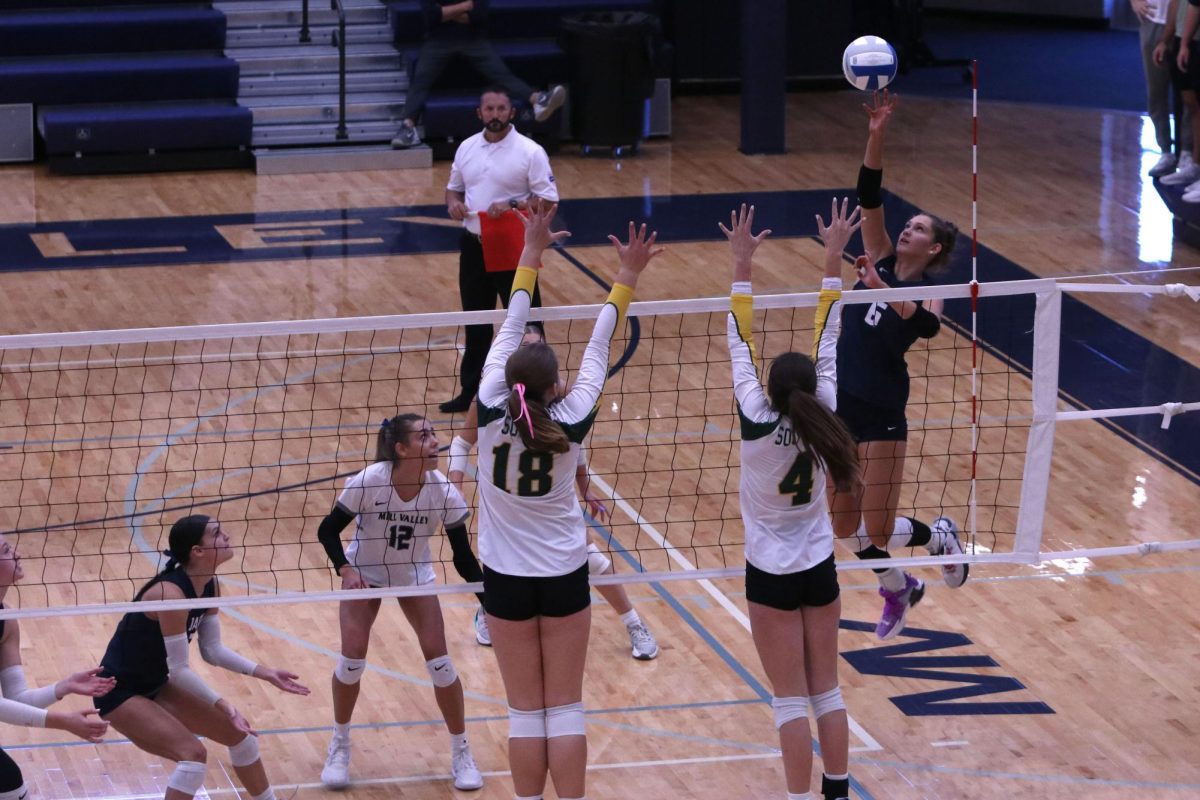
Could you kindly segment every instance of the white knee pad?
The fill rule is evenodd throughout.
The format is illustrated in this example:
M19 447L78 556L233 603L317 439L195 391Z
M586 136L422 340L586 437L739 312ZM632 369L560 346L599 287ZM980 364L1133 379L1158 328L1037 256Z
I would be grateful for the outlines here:
M587 544L588 560L588 570L590 575L596 575L605 574L611 565L611 561L604 555L594 543Z
M832 690L810 697L810 701L812 712L813 719L819 719L825 715L834 711L847 709L839 686L832 689Z
M180 761L168 780L167 787L192 796L198 793L203 787L203 782L206 772L206 765L198 762Z
M426 662L426 666L434 686L441 688L453 685L458 679L458 675L451 659L448 655L444 655Z
M521 710L508 707L509 725L509 738L546 738L547 734L546 717L546 709L528 710Z
M546 738L553 738L567 736L585 736L585 716L582 702L560 706L546 708Z
M249 766L260 759L258 737L248 734L241 742L229 747L229 753L232 765L236 767Z
M795 720L808 717L808 706L809 698L801 696L794 697L776 697L772 699L772 706L776 728L778 729Z
M340 655L334 673L336 680L344 684L350 685L358 683L361 679L365 669L366 659L350 659Z
M6 791L0 792L0 800L26 800L28 797L28 791L23 782L18 788Z

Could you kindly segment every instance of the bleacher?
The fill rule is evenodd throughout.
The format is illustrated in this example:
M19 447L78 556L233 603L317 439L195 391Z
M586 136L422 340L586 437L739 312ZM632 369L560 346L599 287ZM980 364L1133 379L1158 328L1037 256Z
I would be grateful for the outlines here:
M248 164L252 122L250 111L237 105L239 64L223 55L226 25L224 15L207 4L115 0L0 0L0 104L32 105L44 152L55 170L70 172L216 167Z
M658 12L657 0L491 0L487 26L490 40L501 57L513 72L536 89L568 81L568 62L560 44L562 17L583 13L625 11ZM479 124L475 112L478 104L481 79L467 64L455 63L437 82L426 105L422 121L426 141L435 146L439 140L457 141L479 131ZM410 78L414 71L418 52L425 30L418 0L386 0L397 47L404 54ZM536 123L527 112L516 123L523 132L531 133L544 142L554 143L563 125L563 116L556 116L543 123ZM664 77L669 74L669 53L660 59L660 70Z

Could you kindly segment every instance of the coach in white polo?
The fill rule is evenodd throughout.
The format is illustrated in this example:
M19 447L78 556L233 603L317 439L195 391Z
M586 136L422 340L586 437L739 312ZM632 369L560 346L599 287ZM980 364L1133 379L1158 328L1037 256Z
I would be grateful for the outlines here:
M459 283L463 311L495 309L497 298L506 308L515 272L486 272L484 265L478 214L486 213L494 217L522 205L532 196L554 202L559 199L548 156L542 147L516 130L512 124L514 112L510 98L504 88L494 87L483 91L477 113L484 129L462 142L456 152L446 191L447 212L452 219L463 221L464 229L460 239ZM492 325L466 325L465 346L461 367L461 393L438 407L444 413L467 411L477 394L482 370L494 332ZM531 305L540 307L540 292L535 289Z

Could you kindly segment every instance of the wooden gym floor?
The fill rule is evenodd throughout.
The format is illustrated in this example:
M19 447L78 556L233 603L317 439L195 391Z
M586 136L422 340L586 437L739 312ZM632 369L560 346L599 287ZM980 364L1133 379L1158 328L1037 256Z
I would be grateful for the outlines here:
M862 627L876 619L880 602L866 572L844 572L843 686L854 724L852 770L865 798L1182 798L1200 795L1199 609L1193 607L1200 556L1190 554L1099 560L1071 559L1034 568L977 567L962 590L946 590L929 569L930 592L911 617L909 634L884 646ZM638 797L752 798L785 796L765 682L746 629L741 582L631 584L628 591L664 649L653 663L630 660L623 630L609 609L597 602L586 685L592 800ZM981 108L980 243L1038 277L1103 276L1132 284L1200 281L1200 253L1170 243L1170 219L1144 175L1143 120L1129 114L985 103ZM444 253L279 259L4 272L0 276L6 334L457 310L457 257ZM620 162L560 152L552 161L564 199L807 190L850 191L860 162L866 124L857 95L834 93L790 96L787 156L739 155L736 98L688 98L675 102L676 135ZM243 172L83 178L54 178L35 166L0 169L0 224L8 225L358 209L442 203L448 163L425 171L260 178ZM1155 458L1097 422L1059 424L1043 547L1044 551L1196 538L1200 509L1195 473ZM224 614L224 641L258 661L292 667L315 691L307 700L283 696L263 684L224 674L210 677L261 730L267 770L286 795L315 799L332 717L328 684L338 644L336 609L330 604L256 607ZM377 623L356 722L352 798L451 798L447 743L411 632L393 607ZM887 147L885 187L915 205L970 227L970 120L968 103L903 97ZM73 741L58 733L5 727L0 737L38 798L159 796L170 769L116 738L100 747ZM503 691L489 650L473 644L473 599L454 594L443 601L451 652L468 693L469 734L487 783L478 798L508 799ZM1187 300L1137 295L1083 295L1085 304L1196 369L1200 362L1196 305ZM116 619L100 615L24 622L23 655L33 686L98 660ZM727 246L712 239L716 217L706 238L675 244L639 285L638 300L721 296L729 290ZM811 290L819 280L818 246L803 236L782 236L763 245L754 281L758 292ZM559 258L542 276L546 305L596 302L604 292ZM207 790L214 796L234 793L226 754L212 747ZM959 714L914 694L985 686ZM615 260L602 246L577 246L570 253L604 277L614 274ZM625 517L616 528L618 543L639 527ZM454 425L429 409L446 439ZM45 238L40 251L53 252L62 242ZM39 546L26 534L18 545L27 552ZM1200 398L1163 396L1146 403Z

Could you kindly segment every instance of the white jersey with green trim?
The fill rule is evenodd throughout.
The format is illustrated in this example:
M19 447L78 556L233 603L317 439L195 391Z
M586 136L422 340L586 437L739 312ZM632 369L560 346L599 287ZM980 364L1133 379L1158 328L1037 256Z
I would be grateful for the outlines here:
M566 397L549 405L550 417L563 428L570 443L569 451L559 454L528 451L516 428L526 421L514 422L506 407L510 392L505 380L505 366L510 355L520 346L537 271L523 267L518 270L505 321L498 332L485 363L478 400L480 430L478 448L479 534L480 558L488 568L507 575L542 577L565 575L587 563L586 527L574 484L581 444L593 424L608 370L610 341L621 321L633 291L626 286L616 285L600 312L572 388Z
M741 427L740 507L745 529L745 556L748 563L765 572L781 575L806 570L826 560L833 552L833 532L825 493L826 476L822 465L805 451L788 418L773 409L765 393L756 367L751 328L752 299L748 282L734 286L727 329L734 387ZM836 406L836 343L840 328L841 279L825 279L818 303L814 339L817 380L816 397L832 411Z
M422 487L412 500L404 501L396 493L391 480L392 463L383 461L375 463L349 478L337 500L337 505L350 514L356 515L356 530L346 552L347 559L368 584L379 587L420 585L436 581L430 543L439 526L450 527L465 523L470 511L462 495L439 470L424 472Z

